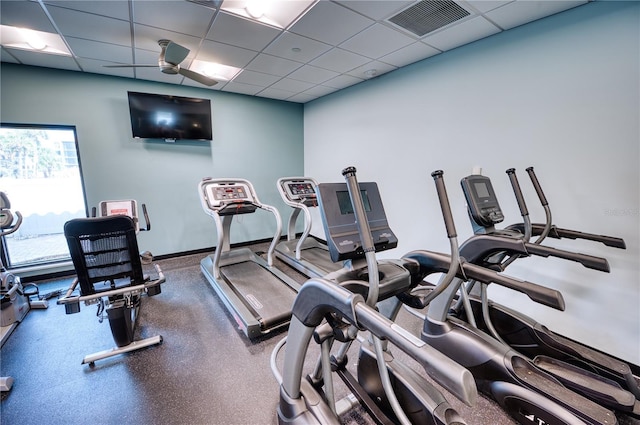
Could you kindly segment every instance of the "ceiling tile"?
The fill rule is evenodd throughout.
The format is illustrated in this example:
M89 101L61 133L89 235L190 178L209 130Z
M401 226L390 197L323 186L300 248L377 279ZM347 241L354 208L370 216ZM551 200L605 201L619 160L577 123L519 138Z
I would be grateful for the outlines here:
M305 36L328 44L335 45L356 34L374 23L374 21L345 8L335 3L327 1L320 1L308 12L302 17L290 28L290 32Z
M244 68L256 57L257 53L253 51L221 43L213 42L205 39L196 57L197 59L210 62L218 63L239 68Z
M515 0L466 0L464 3L468 4L474 9L483 14L489 11L514 1Z
M364 79L351 76L352 75L343 74L339 76L329 80L323 83L324 86L328 86L336 89L340 89L348 87L364 81Z
M265 54L258 54L245 69L258 71L279 76L283 76L287 75L302 65L301 63Z
M52 17L55 21L61 33L65 36L80 38L99 41L108 41L113 44L117 44L127 46L131 46L130 24L126 21L67 9L53 6L49 6L48 9Z
M161 51L158 41L162 39L168 39L190 50L191 50L190 56L194 57L201 40L199 38L183 34L157 28L139 24L135 24L134 28L135 38L134 40L136 49L142 49L156 52L159 54Z
M224 91L250 95L255 95L262 90L263 90L263 86L256 86L248 84L239 83L234 81L227 83L223 90Z
M422 0L276 0L265 8L265 14L257 24L249 17L244 0L0 0L2 62L74 70L231 92L303 103L372 78L372 69L377 76L456 47L499 32L501 26L510 28L582 4L587 0L454 0L473 14L437 30L420 39L386 20ZM208 62L240 68L233 81L223 81L208 87L179 75L163 74L157 65L160 52L159 39L168 39L188 49L189 53L180 66L197 71ZM68 46L75 56L66 57L19 49L28 49L28 41L17 27L32 28L44 37L49 50L66 51ZM150 66L130 68L104 68L103 64L123 64L127 63Z
M98 60L83 58L77 58L78 62L84 71L93 73L110 75L129 78L134 78L134 68L105 68L104 65L111 65L112 63L107 62Z
M315 99L320 96L313 95L306 92L296 94L286 99L287 101L292 102L303 103L308 102Z
M218 42L229 44L256 51L261 51L280 34L279 30L256 22L229 14L221 11L216 17L214 22L206 38L210 40L214 40Z
M293 92L272 88L267 88L255 94L260 97L265 97L275 99L284 100L296 94Z
M381 20L394 15L416 2L414 0L397 0L391 1L369 0L340 0L335 2L347 7L374 20Z
M0 1L0 24L5 25L30 29L40 31L54 33L56 32L55 27L52 25L43 9L37 2L23 1Z
M452 49L460 46L489 36L497 33L501 31L500 29L486 19L481 16L477 16L446 28L430 36L423 37L422 41L440 50L444 51Z
M133 0L133 18L134 22L184 34L192 35L198 37L205 37L214 14L214 10L197 4L185 1L159 1Z
M71 8L76 10L118 19L126 20L130 20L129 6L129 2L121 0L50 0L46 0L43 2L47 5L52 5L65 8Z
M319 84L330 79L335 77L339 75L339 73L321 68L316 67L309 65L304 65L299 68L287 76L287 77L311 83Z
M416 39L410 37L381 24L374 24L338 46L341 48L373 59L375 59L390 53L408 45L416 41Z
M440 51L421 42L416 42L410 45L389 54L379 58L380 61L399 67L405 66L415 62L441 53Z
M49 54L43 54L31 51L14 49L6 49L23 64L27 65L61 69L77 71L80 70L77 64L73 58L68 56Z
M531 0L521 1L515 1L489 12L485 15L505 30L539 19L545 16L551 15L586 3L586 1L571 1L557 0L553 1L537 0Z
M343 73L366 63L370 61L370 59L338 48L334 48L321 56L310 62L310 64L337 72Z
M281 90L285 90L294 93L300 92L308 89L314 86L314 84L293 79L288 78L283 78L269 87L271 88Z
M88 40L71 37L67 37L66 39L75 55L82 58L97 59L105 61L121 63L125 64L132 63L133 59L132 54L132 49L128 47Z
M264 53L266 53L300 62L307 62L317 57L332 48L332 46L312 39L288 32L283 32L277 39L264 49Z
M379 76L383 74L397 69L397 67L382 62L376 61L372 61L348 72L349 75L359 78L363 78L367 79ZM372 76L366 75L370 72L375 73Z
M315 96L316 97L320 97L333 92L334 92L338 90L335 88L322 85L317 85L301 93Z
M269 86L279 80L281 77L254 71L248 70L244 70L232 80L236 83L241 83L264 87Z

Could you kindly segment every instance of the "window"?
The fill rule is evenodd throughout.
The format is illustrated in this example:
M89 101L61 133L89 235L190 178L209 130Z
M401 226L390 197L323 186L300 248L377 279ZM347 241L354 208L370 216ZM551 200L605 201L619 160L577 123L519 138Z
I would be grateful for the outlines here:
M75 127L71 126L53 126L4 124L0 125L0 191L5 192L11 203L11 212L21 212L24 221L17 231L2 238L0 245L0 254L6 267L10 268L23 267L67 261L70 257L63 231L64 223L72 218L85 217L87 210L82 182Z

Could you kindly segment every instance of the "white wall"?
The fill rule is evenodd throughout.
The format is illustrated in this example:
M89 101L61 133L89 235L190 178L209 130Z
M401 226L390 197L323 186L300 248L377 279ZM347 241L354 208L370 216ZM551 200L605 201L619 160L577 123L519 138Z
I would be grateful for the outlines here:
M384 256L396 258L413 249L449 250L430 172L443 169L461 243L472 234L459 182L475 166L483 167L485 175L491 177L506 217L505 224L521 221L505 170L515 166L534 222L544 222L544 214L524 169L534 166L550 204L556 226L624 238L628 248L623 251L592 243L566 240L546 242L550 245L608 258L612 270L609 274L588 270L576 264L552 259L525 259L510 267L509 274L562 290L567 306L565 313L535 305L518 293L492 288L489 296L531 315L558 332L640 365L639 204L639 142L640 138L639 35L640 2L594 2L445 53L305 105L304 119L305 173L323 182L342 181L341 170L350 164L357 167L359 181L378 181L390 223L400 242L399 247ZM313 232L322 235L320 225Z

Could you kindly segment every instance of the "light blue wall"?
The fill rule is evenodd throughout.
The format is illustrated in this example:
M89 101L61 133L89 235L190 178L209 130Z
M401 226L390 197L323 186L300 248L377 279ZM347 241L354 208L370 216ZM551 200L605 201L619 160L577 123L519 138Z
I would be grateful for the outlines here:
M430 172L443 169L461 241L472 235L459 182L478 165L492 179L509 224L520 220L505 170L511 167L517 168L533 221L544 221L544 215L524 169L533 165L546 192L557 226L625 238L628 249L624 251L585 242L549 240L548 244L608 258L612 271L608 274L584 269L576 264L554 260L523 260L508 269L508 273L559 289L568 304L565 313L534 305L522 295L490 288L491 296L531 315L565 334L640 365L639 205L640 125L640 2L594 2L439 55L304 105L305 173L321 181L342 181L341 170L348 165L357 166L360 181L378 181L389 220L400 241L398 247L385 256L400 256L413 249L449 250ZM313 232L323 234L320 225Z
M76 126L87 200L90 207L102 200L131 198L147 204L152 223L152 231L140 234L140 246L156 255L171 254L215 246L216 237L213 220L202 211L197 192L197 183L204 177L239 177L252 181L262 202L277 206L286 220L289 208L281 200L276 188L278 177L303 174L303 105L190 87L7 64L2 63L1 72L1 100L0 119L6 123L61 124ZM212 104L214 140L210 142L180 142L169 144L161 141L147 142L136 141L131 135L127 97L127 91L134 91L209 98ZM273 216L266 212L259 212L235 221L232 230L232 242L244 242L272 237L275 230Z

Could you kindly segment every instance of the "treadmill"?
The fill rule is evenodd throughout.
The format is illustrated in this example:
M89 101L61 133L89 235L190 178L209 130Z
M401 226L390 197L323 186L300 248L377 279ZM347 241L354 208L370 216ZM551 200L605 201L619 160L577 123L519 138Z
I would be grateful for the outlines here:
M255 338L281 328L288 326L291 316L291 307L301 285L273 266L273 252L281 232L281 219L278 211L275 207L260 203L252 184L248 181L241 179L213 179L207 178L199 183L198 189L202 207L215 221L217 233L217 244L214 254L208 256L201 261L201 270L240 328L249 339ZM275 216L277 228L267 254L267 261L247 248L230 248L230 231L232 220L235 215L254 213L258 209L269 211Z
M303 177L282 177L277 182L277 187L285 203L293 208L288 221L287 240L279 243L275 249L276 257L308 277L322 277L341 268L342 263L334 263L330 257L327 245L309 236L312 226L310 208L318 206L317 193L318 184L313 178ZM304 230L300 237L296 237L295 226L300 213L304 213Z

